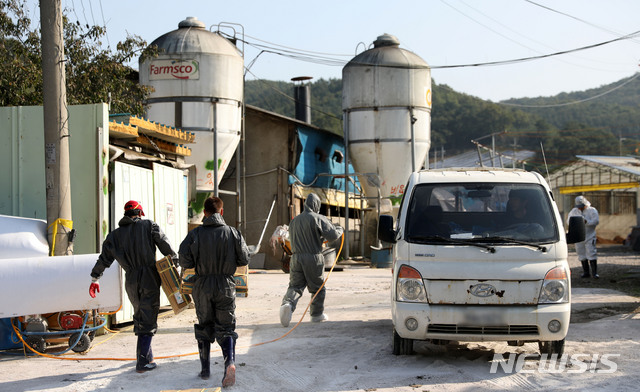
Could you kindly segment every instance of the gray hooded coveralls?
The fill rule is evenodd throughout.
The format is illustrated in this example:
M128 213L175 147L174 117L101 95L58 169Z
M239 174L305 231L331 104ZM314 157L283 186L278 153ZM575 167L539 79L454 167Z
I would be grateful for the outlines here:
M171 247L169 240L156 223L150 220L124 216L119 222L119 227L108 234L102 245L102 251L91 273L91 277L99 279L106 268L110 267L115 258L125 272L125 289L134 310L133 319L135 335L154 335L157 330L157 319L160 303L160 292L161 280L156 265L156 245L163 255L172 257L175 266L177 260L177 256Z
M237 339L235 309L236 286L233 276L238 266L243 266L249 263L249 251L241 234L234 228L226 224L223 218L218 212L202 220L203 224L189 232L181 244L179 250L181 268L195 268L196 276L192 292L198 321L194 326L196 340L213 343L215 341L222 345L223 338L232 337L234 341Z
M335 226L324 216L319 213L321 203L318 196L312 193L306 199L303 212L294 218L289 225L289 233L292 250L292 256L290 264L290 280L288 289L281 304L291 303L291 311L294 311L304 289L307 288L312 297L318 291L324 280L324 257L322 251L323 239L334 241L342 235L343 229ZM325 287L321 288L310 307L310 317L322 316L324 309Z

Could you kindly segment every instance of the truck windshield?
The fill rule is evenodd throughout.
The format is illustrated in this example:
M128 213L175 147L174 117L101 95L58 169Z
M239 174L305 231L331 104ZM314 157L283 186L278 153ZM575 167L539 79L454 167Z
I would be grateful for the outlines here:
M550 199L544 187L535 184L457 183L455 184L425 184L416 186L408 206L405 239L410 242L423 243L446 243L445 239L465 240L470 242L516 244L525 241L532 244L550 243L558 240L558 228L554 218Z

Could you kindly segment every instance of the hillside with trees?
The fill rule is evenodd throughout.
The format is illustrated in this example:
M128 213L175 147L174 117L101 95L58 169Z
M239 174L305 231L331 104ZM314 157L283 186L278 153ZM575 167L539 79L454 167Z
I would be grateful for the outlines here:
M450 155L476 148L471 141L496 133L497 150L526 149L536 151L537 157L529 162L532 169L541 169L544 163L542 151L551 170L574 159L576 155L604 155L637 154L640 146L640 79L635 76L600 88L548 97L514 99L495 103L457 92L445 84L432 83L433 94L431 134L432 140L432 149L443 149ZM342 133L341 79L320 80L309 82L311 92L312 122L316 126ZM245 98L247 103L290 117L294 117L293 83L257 80L248 80L245 86Z
M439 85L433 81L432 135L432 145L445 148L453 153L473 148L472 140L492 133L504 131L515 126L522 130L534 131L533 125L539 118L522 111L508 108L464 94L456 92L447 85ZM342 133L342 81L338 79L320 79L310 83L312 125ZM293 97L294 83L258 80L250 80L245 82L245 99L248 104L294 118L295 104Z
M578 92L562 93L552 97L525 98L508 100L504 103L537 117L552 125L553 130L549 135L551 151L555 154L551 158L562 161L570 159L570 155L582 154L605 155L638 155L640 146L640 72L633 76L601 87Z
M551 124L560 129L568 122L579 122L595 128L605 129L616 135L624 137L637 135L640 121L640 73L631 77L623 79L614 83L596 88L578 92L562 93L552 97L524 98L507 100L503 103L541 117Z

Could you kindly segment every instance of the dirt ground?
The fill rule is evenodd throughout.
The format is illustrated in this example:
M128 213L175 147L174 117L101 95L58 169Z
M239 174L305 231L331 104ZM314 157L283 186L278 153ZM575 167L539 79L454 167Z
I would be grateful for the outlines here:
M582 268L574 253L571 254L575 257L570 259L572 272L572 287L590 288L594 287L618 290L634 296L640 296L640 262L639 253L631 250L631 248L621 245L602 245L598 244L598 252L600 261L598 263L598 271L601 276L599 280L591 279L583 279L579 277L582 275Z
M243 391L387 391L551 390L636 391L640 361L638 354L640 330L639 299L611 290L622 279L630 286L640 286L640 280L633 275L640 270L640 256L621 247L611 247L601 251L599 280L579 280L579 262L573 252L570 256L574 286L573 294L574 310L565 348L566 355L583 355L593 366L583 373L575 364L559 374L539 371L538 345L528 343L521 347L489 342L476 343L454 342L446 346L415 343L416 356L396 356L392 354L392 325L390 320L389 293L391 281L390 269L376 269L363 266L348 266L331 274L327 284L326 309L330 321L319 324L309 322L306 314L299 326L283 337L291 328L284 328L279 324L278 309L288 283L288 275L278 271L257 271L249 276L249 297L237 299L237 331L239 335L237 354L237 384L228 390ZM135 337L126 326L120 333L96 337L90 351L84 355L74 354L55 359L0 353L0 391L155 391L219 387L223 370L221 353L214 344L212 351L212 379L205 381L198 379L199 363L192 329L196 319L194 309L189 309L177 315L165 311L159 321L159 331L152 344L159 368L144 375L134 372ZM511 373L503 370L490 373L495 352L508 359L509 354L528 354L524 364L533 371ZM291 327L300 319L310 297L306 292L294 314ZM615 363L615 372L604 362L593 360L594 356L606 356Z

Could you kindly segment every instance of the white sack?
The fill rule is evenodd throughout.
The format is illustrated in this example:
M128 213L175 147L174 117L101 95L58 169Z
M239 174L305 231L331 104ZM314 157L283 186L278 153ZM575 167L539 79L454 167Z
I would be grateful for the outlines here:
M45 220L17 217L4 215L0 215L0 259L24 257L29 257L44 256L48 255L49 247L47 237L47 224Z
M88 255L28 257L0 260L0 318L14 317L35 314L51 313L65 311L98 309L105 312L117 310L121 304L121 275L119 266L116 261L110 268L106 269L100 280L100 291L94 299L89 296L89 286L91 282L90 273L98 257L97 253Z

